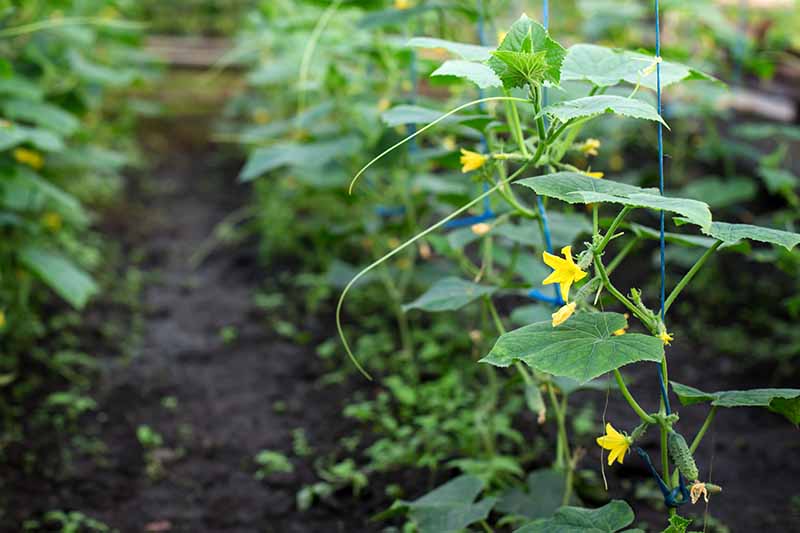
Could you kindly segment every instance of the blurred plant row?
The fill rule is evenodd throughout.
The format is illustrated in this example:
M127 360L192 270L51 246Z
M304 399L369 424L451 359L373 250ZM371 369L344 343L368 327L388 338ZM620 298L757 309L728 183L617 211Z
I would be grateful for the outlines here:
M141 160L133 131L137 116L149 108L135 99L118 98L120 91L141 85L157 74L153 63L140 50L141 28L120 18L121 2L65 0L61 1L0 1L0 198L0 412L5 422L0 451L22 438L23 427L32 427L40 418L62 426L93 405L81 392L88 384L85 375L93 360L80 352L70 329L78 320L68 309L81 310L98 291L101 284L93 274L106 264L108 248L93 228L95 208L109 203L121 189L121 170ZM44 410L30 411L31 402L35 397ZM51 386L54 379L63 383L53 393Z
M542 283L550 272L541 253L579 245L611 227L605 241L586 244L588 251L614 250L608 273L619 267L624 283L658 295L658 221L646 212L624 223L596 203L577 201L557 181L569 178L572 188L619 187L611 194L646 194L659 184L653 120L656 65L651 48L640 53L573 44L557 62L558 48L531 21L512 24L522 7L540 13L541 3L457 0L446 5L427 1L365 2L269 2L249 16L233 54L247 64L248 90L229 104L217 138L241 144L249 154L239 179L254 184L254 216L266 260L291 255L303 259L292 283L306 295L306 311L329 311L328 302L345 288L351 289L344 305L345 338L353 339L352 352L369 372L381 377L376 391L358 390L345 412L376 437L367 440L362 432L343 440L342 456L319 458L320 483L302 490L302 506L349 485L357 493L368 483L364 476L410 468L428 469L442 478L463 475L414 503L399 499L389 514L407 513L409 530L440 531L444 515L464 519L446 523L453 531L474 524L485 529L492 509L502 517L494 527L522 525L536 518L524 531L544 531L583 516L593 524L604 520L622 530L634 520L627 503L615 501L587 514L562 504L599 504L606 500L595 471L581 466L582 450L596 448L599 415L591 404L578 405L569 396L583 389L607 391L615 385L583 373L579 378L533 376L477 364L508 325L550 327L551 313L570 299ZM739 84L760 88L762 80L780 81L781 66L795 59L797 12L780 10L744 12L715 2L663 1L663 85L669 89L663 115L671 129L666 139L668 191L680 201L670 208L703 229L693 235L671 228L667 235L668 288L676 285L694 264L703 264L719 246L729 261L710 259L672 310L677 335L692 338L708 352L739 358L743 367L761 361L780 373L800 351L793 325L798 313L797 176L792 172L791 144L800 140L800 128L753 118L743 121L726 98ZM558 40L635 49L653 46L652 6L647 2L557 2L549 34ZM624 334L628 323L613 313L593 313L598 288L582 285L573 300L552 316L553 325L602 315L620 324L608 336ZM523 181L544 198L547 217L521 188L507 186L532 160L547 175ZM348 381L352 368L342 368L337 338L319 345L318 354L331 362L329 381ZM596 95L619 116L589 121L608 109L594 109ZM672 338L653 316L652 333L666 342ZM675 393L688 404L701 397L676 385ZM444 113L482 96L490 97L440 119ZM282 334L301 338L297 330L281 327ZM674 516L671 531L687 530ZM701 72L709 72L730 83L729 87ZM547 204L569 198L558 210ZM625 232L625 240L613 236L613 228ZM506 367L513 358L495 355Z

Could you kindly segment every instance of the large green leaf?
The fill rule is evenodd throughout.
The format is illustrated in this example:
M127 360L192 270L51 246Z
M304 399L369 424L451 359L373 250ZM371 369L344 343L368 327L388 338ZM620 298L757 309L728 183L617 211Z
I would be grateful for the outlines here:
M19 145L25 143L29 143L39 150L48 151L58 151L64 149L64 143L61 137L50 131L45 129L24 126L13 123L9 123L0 128L0 150L5 150Z
M743 239L747 239L767 243L783 246L790 251L797 245L800 244L800 234L781 230L764 227L745 224L736 224L724 222L713 222L705 233L726 243L734 243Z
M710 248L716 241L716 239L695 235L682 234L669 232L665 232L665 242L691 247L699 247ZM638 224L630 224L631 229L637 237L653 240L660 240L660 234L659 230Z
M82 308L91 297L97 292L98 288L89 275L74 265L71 261L57 253L35 246L29 246L20 250L18 257L20 262L38 277L55 292L76 308Z
M519 529L515 530L515 533L615 533L630 525L634 519L634 513L626 502L619 500L614 500L602 507L595 509L590 509L570 506L562 507L549 519L538 520ZM641 530L625 530L630 533Z
M533 21L523 14L512 26L499 46L497 51L504 52L531 53L544 52L544 58L546 65L543 74L544 79L554 84L560 84L560 74L566 51L561 45L550 37L546 29L538 23ZM489 64L503 82L506 88L513 88L514 73L500 57L494 56L489 60Z
M562 122L576 118L592 117L608 113L634 118L656 121L666 124L655 108L647 103L637 99L613 95L595 95L562 102L548 106L541 112L556 118Z
M713 177L703 177L689 184L681 189L680 193L684 196L706 202L712 208L722 208L732 206L753 199L758 191L754 182L750 179L742 177L737 177L726 180Z
M459 56L460 58L471 62L475 61L479 62L486 61L490 58L493 48L479 45L463 43L428 37L416 37L409 40L407 46L414 47L432 49L440 48Z
M287 142L281 142L268 147L260 148L253 152L239 175L240 181L249 181L277 168L288 165L297 165L302 166L312 164L321 166L340 156L352 155L360 148L361 142L356 136L349 136L338 139L305 143Z
M526 481L526 490L515 488L509 489L502 494L497 503L496 510L505 514L525 517L531 519L550 517L561 505L565 487L565 478L563 472L555 469L542 469L530 473Z
M555 198L570 203L596 203L601 202L616 203L632 207L639 207L674 212L684 216L687 221L707 230L711 225L711 212L705 203L690 199L661 196L653 189L645 189L604 179L596 179L582 174L571 172L560 172L552 174L523 179L515 183L532 188L537 194Z
M715 406L728 408L739 407L765 407L772 411L783 415L795 425L800 424L800 389L779 389L775 388L742 390L723 391L708 393L692 387L671 381L672 389L684 406L709 402Z
M0 78L0 95L8 96L30 100L42 100L44 93L40 86L18 75L13 76L5 78Z
M489 295L495 292L496 288L466 281L456 277L447 277L438 281L427 291L414 301L403 306L404 311L415 309L434 312L457 310L485 295Z
M654 58L643 54L590 44L576 44L569 48L563 64L561 75L563 81L587 81L599 87L608 87L616 85L623 81L633 84L637 84L655 90L657 82L655 72L644 72L653 62ZM690 67L675 62L661 61L661 86L665 87L684 80L715 80L715 78Z
M435 489L431 492L412 502L400 502L392 507L405 508L421 533L453 533L462 531L471 524L486 519L496 500L492 498L487 498L477 502L474 501L484 488L484 483L479 478L465 475L458 477Z
M536 370L559 376L571 377L583 383L603 374L631 363L642 361L660 362L664 355L663 343L654 336L632 333L616 336L612 333L627 326L627 320L621 313L579 313L560 326L555 327L548 321L531 324L502 335L488 355L480 361L505 368L518 359Z
M483 89L502 86L502 82L492 69L485 64L463 60L447 60L430 75L433 76L454 76L466 79L474 83L479 87Z
M70 113L54 105L48 103L21 99L16 99L5 102L3 109L8 118L17 119L30 122L40 127L45 128L64 136L68 136L75 132L80 124L77 118Z

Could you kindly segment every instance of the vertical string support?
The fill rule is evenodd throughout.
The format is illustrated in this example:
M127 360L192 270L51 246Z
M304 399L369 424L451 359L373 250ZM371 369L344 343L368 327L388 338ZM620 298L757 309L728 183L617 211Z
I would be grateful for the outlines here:
M665 212L661 209L660 214L659 248L660 254L660 315L663 323L665 317L666 262L665 257ZM664 195L665 185L663 135L663 125L658 121L657 128L658 162L659 188L660 194ZM659 0L655 0L655 50L656 58L661 58L660 19L660 11ZM659 383L666 412L669 416L671 412L669 399L664 381L664 377L661 365L657 365L658 371ZM657 110L660 116L662 113L661 61L656 61L657 91Z

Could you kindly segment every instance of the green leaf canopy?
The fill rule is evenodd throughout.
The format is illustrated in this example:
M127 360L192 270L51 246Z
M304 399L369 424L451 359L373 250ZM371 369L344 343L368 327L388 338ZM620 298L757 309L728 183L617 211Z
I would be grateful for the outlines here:
M456 277L447 277L438 281L427 291L414 301L403 306L403 310L419 309L425 311L433 312L457 310L485 295L489 295L495 292L496 288L466 281Z
M560 83L561 67L567 51L557 42L551 38L544 27L523 14L512 26L496 51L501 52L500 58L495 54L489 61L489 65L503 82L504 87L508 89L520 86L519 70L501 58L503 52L534 55L538 53L543 53L544 68L541 72L542 78L556 85ZM514 55L516 63L524 65L526 61Z
M71 261L59 254L36 246L28 246L21 250L18 257L21 263L35 274L48 286L55 292L74 307L79 309L83 307L92 296L97 292L98 288L92 279L85 272L74 265Z
M630 525L634 519L634 513L626 502L619 500L614 500L602 507L595 509L591 509L568 506L562 507L550 518L536 521L517 530L513 533L615 533ZM642 530L626 530L626 533L632 533Z
M780 389L774 388L724 391L708 393L692 387L671 381L672 389L678 397L681 402L685 406L708 402L715 406L728 408L737 407L764 407L785 417L796 425L800 424L800 389Z
M431 492L412 502L401 502L398 506L407 508L411 517L419 529L420 533L453 533L462 531L471 524L486 518L496 502L495 498L487 498L476 502L474 501L483 489L485 484L477 477L463 475L458 477L435 489Z
M636 333L614 336L612 332L627 327L627 320L621 313L579 313L560 326L553 327L549 321L531 324L501 335L490 353L480 361L500 367L506 367L518 360L539 371L554 375L572 378L583 383L628 364L641 361L660 362L664 355L663 343L655 337Z
M654 189L645 189L605 179L596 179L576 172L560 172L521 180L515 183L531 188L538 194L558 199L570 203L595 203L602 202L622 204L631 207L670 211L682 215L688 221L706 230L711 227L712 222L711 213L707 204L696 200L662 196Z
M705 233L726 243L733 243L743 239L751 240L783 246L785 248L790 251L797 245L800 244L800 234L796 233L759 226L744 224L735 224L724 222L713 222Z
M593 117L608 113L634 118L655 121L667 125L653 106L641 100L613 95L595 95L561 102L547 107L541 112L564 122L571 119Z

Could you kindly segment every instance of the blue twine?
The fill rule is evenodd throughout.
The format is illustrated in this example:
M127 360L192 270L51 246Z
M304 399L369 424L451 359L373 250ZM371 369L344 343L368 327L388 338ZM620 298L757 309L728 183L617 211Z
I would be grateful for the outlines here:
M637 446L636 451L647 463L651 473L658 483L667 506L674 507L684 504L689 500L689 494L683 475L679 475L679 486L672 490L669 489L659 475L646 452ZM660 216L660 233L659 237L660 251L660 313L662 324L665 318L665 300L666 272L665 249L665 212L661 209ZM664 170L663 125L659 122L657 126L658 139L658 157L659 187L660 195L664 194L665 183ZM663 373L662 364L657 364L657 371L660 391L666 414L671 415L671 407ZM660 11L659 0L655 0L655 50L656 58L661 58L660 21ZM657 109L660 116L662 112L661 63L657 61L656 65L657 83ZM664 473L669 476L669 471ZM678 500L679 495L682 499Z
M399 216L405 214L406 210L404 206L391 206L377 205L374 209L375 214L382 217L390 217Z
M476 216L470 216L460 219L453 220L445 224L446 229L460 228L487 221L496 218L496 214L492 211L491 206L490 197L486 196L482 201L483 213ZM486 46L486 40L484 22L484 6L482 0L478 0L478 13L477 30L479 42L482 46ZM489 153L488 144L485 135L481 134L480 141L482 154ZM478 93L479 99L483 99L485 95L483 88L479 88ZM485 194L490 188L488 183L484 181L482 189ZM480 111L485 111L485 103L480 103L478 107Z

